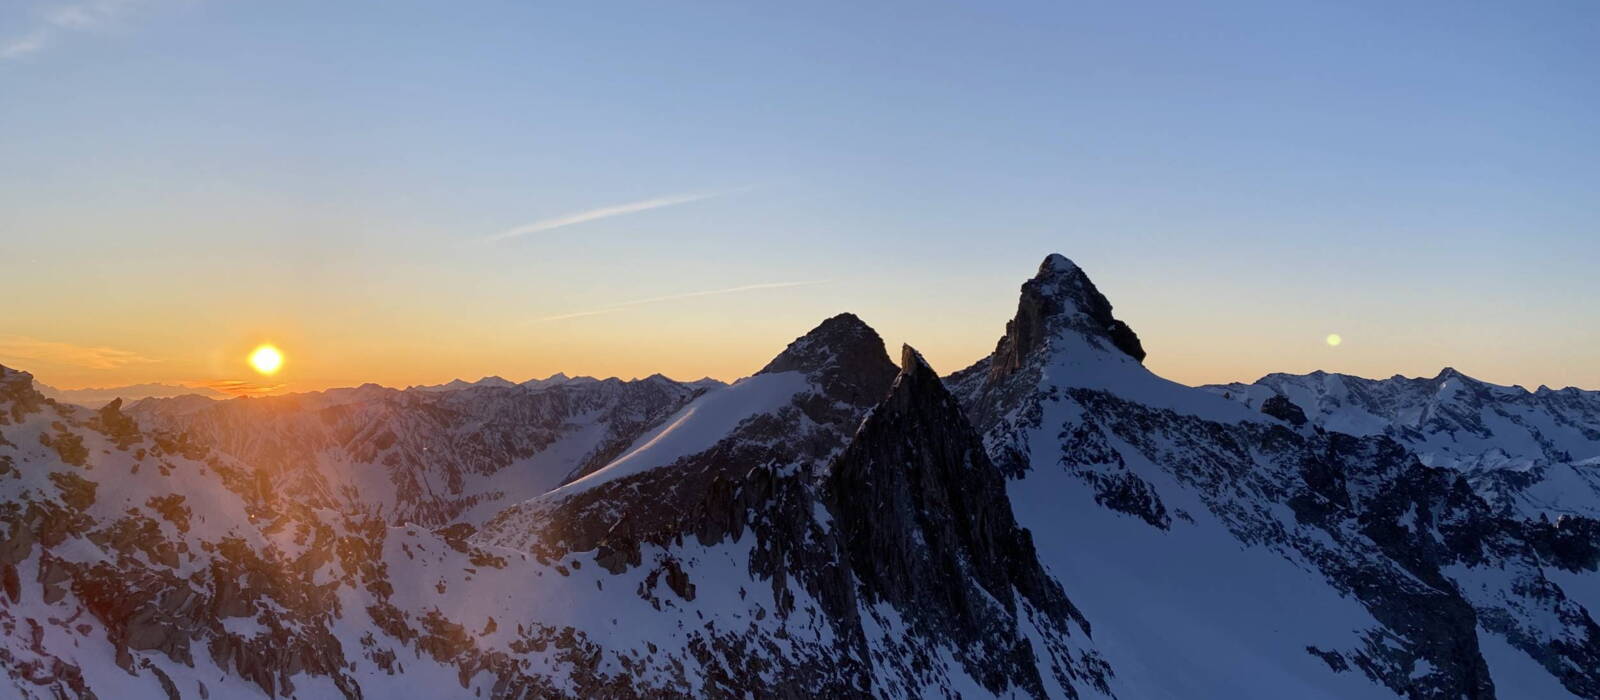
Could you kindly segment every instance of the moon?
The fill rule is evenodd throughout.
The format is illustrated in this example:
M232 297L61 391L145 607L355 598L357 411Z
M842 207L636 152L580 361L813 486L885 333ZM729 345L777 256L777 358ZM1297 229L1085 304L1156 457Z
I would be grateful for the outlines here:
M249 355L248 362L254 370L263 375L271 375L275 373L281 368L284 358L282 352L277 348L269 344L265 344L258 347Z
M1339 334L1336 333L1327 335L1325 341L1329 347L1338 347L1342 342L1342 338Z

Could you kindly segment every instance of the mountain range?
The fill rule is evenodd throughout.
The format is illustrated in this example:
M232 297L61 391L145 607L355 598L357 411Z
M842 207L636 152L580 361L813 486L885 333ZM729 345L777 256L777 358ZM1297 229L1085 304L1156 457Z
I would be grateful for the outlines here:
M161 398L185 396L197 396L209 399L228 399L229 395L204 386L191 386L179 384L151 383L99 388L59 389L36 382L35 387L43 396L59 402L82 405L91 408L98 408L116 399L133 400L148 398Z
M754 375L732 383L554 377L517 384L498 378L400 390L371 385L288 396L217 401L189 395L83 407L44 395L26 372L0 367L0 659L11 695L28 698L864 697L1209 698L1600 698L1600 392L1492 386L1449 369L1430 379L1271 374L1252 384L1187 387L1149 372L1140 340L1078 265L1051 254L1024 285L991 355L943 377L909 346L892 358L879 335L854 314L838 314L796 339Z

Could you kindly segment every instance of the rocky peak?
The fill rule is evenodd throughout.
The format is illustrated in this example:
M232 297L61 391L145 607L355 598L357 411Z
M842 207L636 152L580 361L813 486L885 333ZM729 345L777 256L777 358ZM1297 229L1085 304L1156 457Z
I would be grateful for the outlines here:
M1129 326L1112 315L1112 307L1080 267L1062 255L1053 253L1043 261L1034 277L1023 284L1016 317L1007 324L1006 334L997 345L990 371L992 379L1005 376L1021 367L1027 359L1054 336L1064 333L1077 333L1095 345L1121 352L1141 362L1146 356L1136 334Z
M898 373L876 331L848 312L828 319L790 344L754 377L719 390L701 393L694 407L674 420L658 423L658 430L635 448L615 453L615 461L593 465L595 469L573 475L568 484L499 514L484 527L483 540L552 553L582 551L603 547L610 551L636 551L640 542L663 542L693 532L709 543L747 530L749 513L766 513L771 505L776 493L774 484L809 494L817 474L842 449L867 412L882 401Z
M33 377L30 373L0 365L0 391L7 393L17 391L19 386L33 391Z
M919 352L909 345L902 345L901 367L886 398L874 413L893 412L904 413L920 411L936 413L949 409L959 414L960 407L954 396L943 386L943 382ZM941 416L941 420L955 420L949 416ZM959 423L966 425L965 418L960 418Z
M10 368L0 365L0 412L10 412L15 419L20 419L22 415L35 411L45 402L45 398L35 387L33 377L30 373ZM5 423L5 418L0 415L0 423Z
M876 332L852 313L842 313L825 320L809 332L793 341L757 374L767 374L791 371L813 372L837 364L849 364L853 360L875 362L881 355L886 362L882 341Z
M771 374L794 371L805 373L829 396L857 404L876 403L884 395L897 372L885 349L882 338L869 326L852 313L842 313L824 321L814 329L791 343L757 374Z
M1038 562L1030 534L1016 523L1005 489L1004 475L989 461L977 434L935 372L909 345L902 349L902 367L887 398L864 420L849 446L830 466L823 480L825 502L837 527L847 560L869 601L889 603L907 617L916 633L954 640L962 663L991 692L1044 696L1043 684L1027 650L1029 643L1014 624L1026 609L1039 613L1035 623L1053 647L1069 634L1068 623L1084 621ZM1028 608L1018 609L1017 600L1027 600ZM1012 624L992 624L997 617Z
M937 380L938 376L920 353L908 344L902 344L901 369L896 381L906 380L911 381L920 381Z

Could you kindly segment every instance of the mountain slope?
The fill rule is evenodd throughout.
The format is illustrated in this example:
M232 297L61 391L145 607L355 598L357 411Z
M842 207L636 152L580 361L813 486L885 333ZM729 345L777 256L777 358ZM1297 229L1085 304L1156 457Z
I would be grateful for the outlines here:
M1135 697L1360 697L1393 693L1413 697L1514 696L1557 689L1587 698L1600 694L1600 632L1585 606L1545 572L1570 583L1593 575L1594 560L1553 554L1538 524L1504 519L1453 472L1425 466L1394 440L1334 434L1256 411L1218 395L1161 380L1143 368L1103 298L1076 265L1052 255L1024 287L1018 313L992 356L950 378L993 458L1013 479L1010 492L1020 522L1038 535L1038 550L1095 625L1099 645Z
M623 447L702 391L658 376L636 381L612 379L525 387L490 381L454 389L396 390L372 385L314 393L198 404L176 399L141 401L128 409L142 424L191 437L252 466L272 489L309 506L370 514L398 524L444 525L456 521L480 523L503 507L537 495L612 459Z
M866 601L891 605L918 636L954 641L953 654L987 691L998 693L1014 687L1033 696L1070 694L1086 682L1099 692L1108 692L1108 667L1072 637L1089 632L1089 624L1039 563L1030 534L1017 525L1005 492L1003 475L989 463L976 434L934 372L912 348L903 349L902 371L884 404L874 410L824 477L824 497L840 541ZM1039 672L1041 665L1052 671L1049 686Z
M1306 375L1270 374L1251 384L1214 385L1205 388L1255 407L1274 396L1286 397L1314 423L1327 429L1355 435L1386 435L1408 446L1428 465L1466 469L1495 460L1537 460L1549 463L1578 461L1600 456L1600 392L1540 387L1536 391L1490 384L1447 368L1432 378L1365 379L1341 374L1318 372Z
M433 530L392 526L368 513L316 507L273 485L274 474L190 434L147 425L115 403L98 412L52 402L34 392L26 374L0 369L0 582L0 660L18 697L542 697L949 696L1104 697L1114 676L1089 639L1087 623L1040 564L1005 500L1001 480L955 402L913 351L897 371L875 333L853 317L841 315L795 342L759 376L797 376L805 387L781 401L746 407L733 425L696 399L668 424L690 432L729 428L706 447L681 448L665 463L618 473L608 467L493 520L482 534L463 523ZM379 403L389 395L369 389L316 399L321 410ZM905 550L893 564L873 556L884 549ZM901 506L879 509L875 498L893 494ZM659 431L630 451L661 442Z
M1504 513L1524 518L1558 518L1568 515L1600 518L1600 392L1542 387L1534 391L1485 383L1448 368L1432 378L1394 377L1381 381L1323 372L1305 375L1269 374L1253 384L1216 385L1203 388L1252 407L1279 406L1299 413L1320 428L1357 435L1383 435L1404 444L1426 464L1459 470L1485 499Z
M913 351L904 352L905 366L896 374L876 333L852 316L843 314L799 339L744 385L781 382L782 391L725 389L743 408L732 421L711 393L687 407L662 430L615 464L500 515L474 540L483 545L513 545L547 560L584 553L618 576L642 568L659 572L698 599L709 582L760 602L758 623L710 638L713 628L697 619L678 623L694 641L718 652L745 650L713 661L726 686L749 688L739 665L772 670L763 692L882 697L1008 693L1038 698L1106 693L1110 671L1087 640L1087 626L1056 583L1044 573L1004 499L999 472L989 464L953 398ZM706 551L735 551L734 568L707 569ZM691 447L657 448L676 431L696 436ZM780 650L768 646L773 635L784 640Z
M98 408L118 398L127 403L147 398L166 398L184 396L195 396L207 399L228 399L228 395L206 387L192 387L183 385L151 383L114 387L62 390L35 382L35 388L44 396L60 402L76 404L91 408Z

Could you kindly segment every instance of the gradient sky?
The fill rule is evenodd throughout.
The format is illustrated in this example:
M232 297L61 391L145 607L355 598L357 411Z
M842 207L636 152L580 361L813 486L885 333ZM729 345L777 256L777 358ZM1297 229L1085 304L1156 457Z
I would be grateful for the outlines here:
M497 374L516 380L553 373L731 379L751 372L827 315L854 310L893 343L910 342L947 373L992 350L1024 280L1050 251L1082 264L1144 341L1154 371L1187 383L1253 379L1269 371L1431 375L1447 365L1496 383L1600 386L1600 2L1366 2L820 3L246 2L238 0L10 0L0 5L0 357L58 387L253 381L243 356L262 340L282 346L289 364L266 385L294 391L370 381L399 386Z

